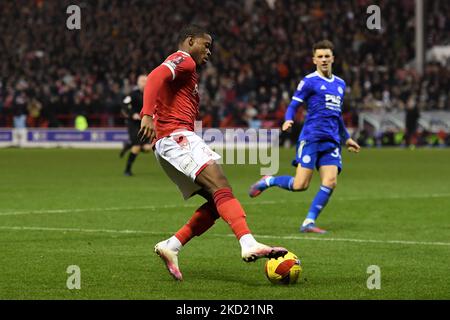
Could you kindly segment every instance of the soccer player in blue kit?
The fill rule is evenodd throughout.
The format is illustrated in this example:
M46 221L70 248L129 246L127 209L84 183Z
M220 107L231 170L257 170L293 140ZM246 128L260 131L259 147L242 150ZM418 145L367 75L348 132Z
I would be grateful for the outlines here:
M332 65L334 61L333 44L327 40L323 40L313 45L313 62L316 66L316 71L306 76L299 84L285 115L285 121L282 126L283 131L288 130L293 124L295 115L300 105L305 104L307 108L307 113L302 130L297 142L296 155L293 165L297 167L295 177L289 176L264 176L251 187L249 193L250 197L256 197L269 188L275 186L291 191L304 191L308 189L315 167L319 171L321 182L320 189L313 200L306 217L300 228L300 232L325 233L326 231L316 226L316 221L320 213L326 205L337 184L337 177L342 168L341 149L341 142L345 143L350 152L360 152L360 147L350 136L345 127L342 116L342 108L346 85L342 79L332 74Z

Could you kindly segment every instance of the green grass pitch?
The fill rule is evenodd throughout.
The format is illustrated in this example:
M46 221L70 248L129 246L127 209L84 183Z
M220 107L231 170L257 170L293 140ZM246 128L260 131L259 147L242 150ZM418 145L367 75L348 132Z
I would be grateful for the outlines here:
M185 281L178 283L170 277L159 258L153 252L154 244L169 236L188 220L194 209L204 201L198 197L185 202L150 154L139 155L134 166L135 177L122 176L125 159L118 159L118 150L32 149L0 149L0 299L262 299L450 299L450 149L365 149L358 156L344 152L344 170L338 179L338 186L331 200L319 219L319 226L330 231L324 235L303 235L297 230L318 188L319 180L316 172L310 189L302 193L291 193L274 187L253 200L247 196L248 187L259 177L259 165L225 165L224 170L246 211L249 225L258 240L268 244L284 246L299 256L305 268L298 284L290 286L274 286L266 279L263 272L264 260L248 264L241 261L239 245L226 224L220 220L202 237L193 239L181 252L179 258ZM69 290L66 285L69 265L78 265L81 271L81 289ZM372 264L380 267L381 289L367 289L368 269ZM289 165L295 150L282 150L280 154L280 174L293 174L295 169Z

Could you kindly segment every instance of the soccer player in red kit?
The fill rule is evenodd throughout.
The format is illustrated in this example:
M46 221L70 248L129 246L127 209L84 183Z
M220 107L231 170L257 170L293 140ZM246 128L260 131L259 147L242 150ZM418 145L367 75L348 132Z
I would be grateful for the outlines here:
M220 166L216 161L221 158L201 138L194 133L194 124L198 111L199 102L198 85L198 68L209 61L213 39L206 30L199 26L191 25L181 30L178 42L178 51L172 54L149 74L144 91L143 107L141 111L141 124L140 133L143 138L148 138L155 143L155 156L166 173L178 187L186 200L197 193L208 201L197 209L189 221L170 238L156 244L155 251L162 259L171 275L177 280L183 280L178 264L178 253L185 244L195 236L199 236L211 227L219 217L227 222L241 245L241 257L246 262L254 261L259 258L276 258L287 253L285 248L267 246L256 241L247 225L245 212L239 202L233 195L231 187Z

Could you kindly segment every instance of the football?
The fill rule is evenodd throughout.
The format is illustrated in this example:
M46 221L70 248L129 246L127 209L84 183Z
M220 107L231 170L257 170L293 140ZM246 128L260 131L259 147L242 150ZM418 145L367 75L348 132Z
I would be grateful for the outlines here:
M293 284L297 282L302 272L302 268L300 259L296 255L289 251L284 257L280 257L276 259L270 259L266 262L264 272L269 281L275 284L280 284L284 285Z

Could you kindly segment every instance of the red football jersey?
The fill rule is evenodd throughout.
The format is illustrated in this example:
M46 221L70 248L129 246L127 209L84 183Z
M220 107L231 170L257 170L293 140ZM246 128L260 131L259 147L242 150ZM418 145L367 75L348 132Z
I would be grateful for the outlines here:
M188 53L181 51L177 51L169 56L160 66L156 68L149 74L144 92L144 105L141 112L141 116L145 114L153 115L155 126L157 139L167 136L171 133L178 129L186 129L194 132L194 123L198 114L199 101L198 84L198 75L196 71L196 63Z

